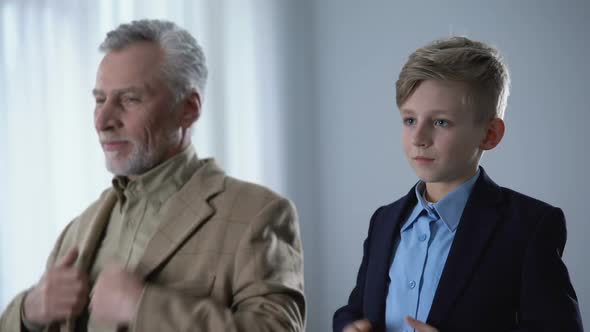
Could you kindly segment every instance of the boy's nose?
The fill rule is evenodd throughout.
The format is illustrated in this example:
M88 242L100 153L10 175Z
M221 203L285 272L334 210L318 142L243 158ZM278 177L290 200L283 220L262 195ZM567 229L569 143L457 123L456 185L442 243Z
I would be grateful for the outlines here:
M424 147L431 145L432 142L430 128L427 128L429 127L422 125L418 125L420 126L416 126L412 137L412 142L415 146Z

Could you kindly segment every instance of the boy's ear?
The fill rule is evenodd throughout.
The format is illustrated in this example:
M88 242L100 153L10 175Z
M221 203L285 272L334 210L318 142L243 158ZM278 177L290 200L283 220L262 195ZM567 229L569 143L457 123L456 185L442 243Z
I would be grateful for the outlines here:
M494 148L499 144L503 137L505 132L505 124L503 120L499 118L495 118L490 121L487 125L486 135L480 145L481 150L490 150Z
M186 129L190 128L199 118L201 114L202 104L201 97L197 91L193 90L186 96L184 101L182 105L181 126Z

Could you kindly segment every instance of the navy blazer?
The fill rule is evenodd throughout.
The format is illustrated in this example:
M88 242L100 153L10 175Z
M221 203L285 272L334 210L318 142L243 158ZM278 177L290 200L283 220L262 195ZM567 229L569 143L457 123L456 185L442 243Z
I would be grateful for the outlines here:
M566 268L561 258L566 241L565 219L562 210L498 185L487 176L481 167L480 175L467 202L437 288L427 321L441 332L480 331L500 332L505 331L543 331L578 332L583 330L577 299ZM378 208L371 218L368 235L364 243L364 251L355 286L349 297L348 304L336 311L333 318L333 331L341 332L346 325L358 319L369 319L373 327L372 332L385 331L385 306L389 283L389 272L394 242L401 225L417 202L413 187L408 194L392 204Z

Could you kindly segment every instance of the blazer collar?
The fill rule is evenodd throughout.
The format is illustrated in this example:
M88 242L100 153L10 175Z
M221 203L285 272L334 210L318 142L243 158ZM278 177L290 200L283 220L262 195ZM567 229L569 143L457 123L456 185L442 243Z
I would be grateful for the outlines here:
M161 264L211 215L215 212L213 207L207 201L223 190L225 174L216 164L213 159L202 159L202 164L188 182L162 206L163 222L148 244L135 272L145 280ZM79 257L76 262L76 266L82 270L88 271L93 262L107 226L110 214L117 201L117 193L113 188L105 192L94 208L87 209L78 219L83 220L90 220L90 226L82 236L79 251ZM69 332L73 331L75 327L75 319L68 319L60 331Z
M374 331L385 331L385 311L386 299L389 282L389 268L393 253L395 240L396 236L395 233L417 202L415 191L415 186L406 195L396 202L384 208L381 215L377 214L371 223L369 247L369 257L367 269L364 296L364 311L367 319L371 320Z
M455 301L468 282L470 277L494 230L499 217L497 205L501 203L501 188L489 178L484 169L480 166L480 175L466 204L435 295L428 319L428 323L438 326L452 307ZM414 186L407 194L398 201L386 207L381 216L372 222L372 228L369 232L371 237L370 244L370 257L367 268L364 297L364 311L367 317L372 323L375 331L385 331L385 310L387 291L389 283L389 270L395 242L395 233L399 228L417 202Z
M162 206L163 222L154 236L148 244L139 264L137 272L146 276L163 261L200 225L215 211L207 201L213 196L223 190L225 174L217 165L213 159L203 159L202 164L188 182ZM80 220L90 220L90 226L82 236L79 258L77 259L76 266L83 270L88 270L93 262L97 250L106 230L110 214L117 200L117 195L114 189L106 190L95 209L89 209L80 216Z
M462 292L469 282L472 275L476 268L481 256L491 239L500 217L498 206L502 200L501 188L488 177L484 169L480 167L481 173L468 200L464 210L435 294L427 322L435 326L440 326Z
M204 159L202 165L185 185L162 206L161 214L163 222L156 233L149 242L135 271L145 279L172 255L185 240L203 224L216 210L209 204L209 200L224 189L225 174L212 159Z
M81 234L81 242L79 242L79 255L76 261L75 266L83 271L89 271L92 263L93 263L98 249L103 238L109 219L110 213L114 207L117 200L117 195L114 189L105 191L97 203L80 215L78 219L82 221L88 220L90 224L85 233ZM76 318L70 318L58 329L62 332L74 332L76 323Z
M116 203L117 199L117 195L115 191L111 189L104 192L102 199L99 200L95 209L89 208L78 218L81 220L90 220L90 226L82 236L79 249L79 256L76 262L76 266L80 269L85 271L89 271L90 267L94 260L98 248L105 232L109 220L110 214Z

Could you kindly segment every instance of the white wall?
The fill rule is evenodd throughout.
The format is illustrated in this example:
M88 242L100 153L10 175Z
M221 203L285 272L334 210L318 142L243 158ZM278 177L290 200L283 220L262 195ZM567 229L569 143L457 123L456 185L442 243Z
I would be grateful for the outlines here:
M569 236L564 257L580 301L584 321L590 325L590 271L585 239L590 233L585 192L590 185L587 169L589 163L587 130L590 120L587 86L590 70L588 59L590 44L587 34L590 29L590 4L585 1L379 1L324 0L313 2L313 119L316 129L313 145L317 148L314 164L318 180L309 191L317 193L316 246L313 253L308 250L306 269L314 269L317 280L308 281L318 293L311 307L308 331L328 331L331 327L331 317L335 309L344 304L354 283L370 216L376 208L405 194L416 180L405 160L399 143L401 126L395 103L395 82L400 69L410 52L433 39L453 34L462 34L497 45L505 56L511 71L513 83L506 116L507 133L500 147L484 156L483 165L496 182L562 207L567 217Z

